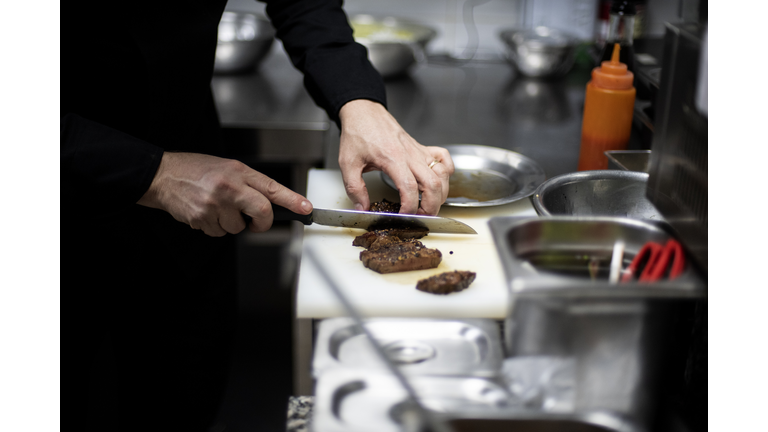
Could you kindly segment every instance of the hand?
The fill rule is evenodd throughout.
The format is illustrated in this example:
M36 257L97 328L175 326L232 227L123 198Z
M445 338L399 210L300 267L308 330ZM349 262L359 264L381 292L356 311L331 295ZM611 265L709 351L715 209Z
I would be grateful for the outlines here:
M401 200L401 213L436 215L448 196L449 178L454 173L454 166L448 150L442 148L422 146L403 130L401 126L381 104L361 99L348 102L340 109L341 129L339 162L344 183L347 194L358 210L369 210L370 204L367 189L362 177L363 173L375 170L382 170L393 180L399 191ZM434 161L439 161L430 170L430 164ZM421 201L419 204L419 192L421 192Z
M307 199L239 161L192 153L173 153L165 152L149 190L139 199L138 204L167 211L178 221L186 223L194 229L201 229L209 236L218 237L230 233L235 234L247 227L241 212L253 217L248 226L252 232L263 232L271 227L273 220L271 202L282 206L296 213L309 214L312 210L312 205Z

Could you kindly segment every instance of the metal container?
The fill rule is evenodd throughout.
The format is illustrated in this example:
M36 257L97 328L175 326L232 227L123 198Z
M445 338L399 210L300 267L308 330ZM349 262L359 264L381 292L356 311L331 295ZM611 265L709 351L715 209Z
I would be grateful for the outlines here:
M560 77L568 73L575 62L575 51L579 40L568 33L555 29L540 26L532 29L523 30L517 29L503 30L499 36L506 45L507 58L521 74L531 77Z
M642 426L652 419L658 394L658 383L666 355L670 350L670 325L682 305L706 296L705 286L693 267L688 265L683 275L674 280L663 280L652 284L642 283L611 284L605 277L616 241L625 243L623 263L625 268L646 241L664 242L672 236L658 225L638 220L606 217L579 218L565 217L510 217L490 219L490 228L508 280L510 292L509 312L505 324L506 355L517 360L520 368L531 367L520 360L528 358L569 360L572 364L568 378L574 383L570 401L558 401L563 406L570 405L575 412L607 411L626 416ZM591 261L597 261L598 277L591 277L587 267Z
M588 289L583 295L601 295L604 291L612 296L653 298L700 298L704 293L704 284L695 267L688 265L683 274L673 281L661 280L652 284L627 283L621 285L621 290L607 280L608 268L616 241L624 242L623 267L627 266L647 241L654 241L662 244L672 237L664 225L636 219L613 217L585 217L548 216L544 217L493 217L488 223L512 293L524 292L528 295L582 296L573 289ZM596 268L594 279L590 274L588 267L590 260Z
M275 31L269 20L256 14L230 11L224 11L218 27L218 37L214 67L214 74L241 73L254 70L267 54L273 44Z
M354 15L349 20L354 32L354 37L356 41L367 48L369 61L384 79L397 77L404 74L415 64L426 59L425 53L426 45L436 36L437 32L431 28L405 19L392 17L377 17L370 15Z
M547 177L543 169L535 160L521 154L497 147L467 144L442 145L449 152L455 167L455 173L450 177L449 194L443 206L468 207L482 207L504 205L530 196ZM381 179L393 189L397 189L393 180L382 171Z
M384 432L401 432L408 429L409 417L414 414L407 400L407 393L395 377L386 373L378 373L367 370L333 369L324 374L317 381L312 427L314 432L345 432L349 431ZM413 376L408 379L416 394L420 404L431 411L456 415L472 415L484 417L490 413L507 411L516 404L504 386L497 381L474 377L428 376Z
M650 169L650 164L651 150L617 150L615 151L605 151L604 153L608 160L608 168L615 170L634 171L648 173Z
M661 221L665 220L646 196L646 186L649 174L640 172L609 170L598 170L569 173L557 176L543 182L532 196L532 202L538 214L546 216L553 215L588 216L614 216Z
M382 347L384 352L392 362L400 367L403 373L411 375L455 375L493 377L499 375L502 356L502 348L498 325L494 320L476 319L454 320L430 319L378 318L366 320L366 327ZM380 369L386 370L386 366L372 349L366 336L351 318L333 318L320 321L313 363L313 372L316 378L334 368Z

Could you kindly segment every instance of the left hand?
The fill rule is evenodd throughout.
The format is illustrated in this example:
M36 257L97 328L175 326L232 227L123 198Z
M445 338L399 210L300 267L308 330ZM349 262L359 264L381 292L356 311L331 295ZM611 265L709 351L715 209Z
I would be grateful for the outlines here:
M393 180L399 191L401 200L401 213L432 215L436 215L448 196L450 176L454 173L454 166L448 151L444 148L423 146L406 133L390 113L381 104L368 100L360 99L347 102L339 112L342 127L340 141L339 163L346 191L357 210L369 210L370 200L362 174L374 170L384 171ZM432 161L438 162L430 168Z

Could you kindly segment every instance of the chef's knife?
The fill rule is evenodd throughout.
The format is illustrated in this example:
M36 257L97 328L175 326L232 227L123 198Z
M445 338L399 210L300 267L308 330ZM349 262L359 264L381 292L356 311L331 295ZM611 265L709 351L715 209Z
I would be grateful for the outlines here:
M295 220L307 225L314 223L322 225L372 230L381 228L400 227L426 228L432 233L477 234L475 230L462 222L452 219L432 216L371 212L363 211L314 208L308 216L295 213L283 207L273 204L272 207L275 220Z

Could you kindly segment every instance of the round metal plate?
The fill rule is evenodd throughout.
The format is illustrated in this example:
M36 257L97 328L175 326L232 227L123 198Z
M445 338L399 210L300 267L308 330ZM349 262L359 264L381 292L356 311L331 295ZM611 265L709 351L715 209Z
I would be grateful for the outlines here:
M443 205L461 207L481 207L501 205L513 202L532 195L536 189L546 178L543 168L535 161L518 153L495 147L465 144L443 145L450 153L455 167L455 173L451 176L449 196ZM382 180L393 189L397 189L392 179L382 171Z

